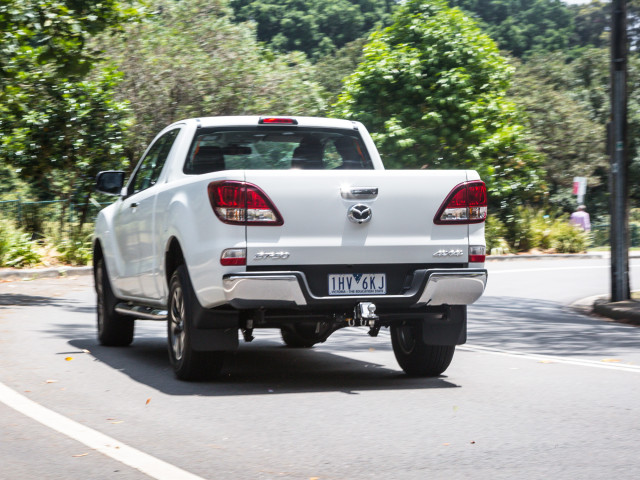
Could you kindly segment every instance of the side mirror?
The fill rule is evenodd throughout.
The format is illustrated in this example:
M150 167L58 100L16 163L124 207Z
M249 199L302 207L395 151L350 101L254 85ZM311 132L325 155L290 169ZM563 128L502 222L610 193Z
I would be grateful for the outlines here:
M125 178L125 171L103 171L98 173L96 180L96 191L110 195L121 195L122 190Z

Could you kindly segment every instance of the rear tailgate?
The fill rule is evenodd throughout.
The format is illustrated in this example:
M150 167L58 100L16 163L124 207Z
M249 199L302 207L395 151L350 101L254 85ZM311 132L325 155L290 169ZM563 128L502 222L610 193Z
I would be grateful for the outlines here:
M260 187L271 199L283 218L284 224L280 226L248 226L247 231L247 267L271 267L275 270L285 270L288 266L325 265L450 264L459 264L468 262L469 230L466 224L434 225L434 216L454 187L463 182L478 178L476 172L459 170L433 171L344 171L298 170L282 171L246 170L246 180ZM371 214L369 222L357 223L349 219L349 211L356 205L355 219Z

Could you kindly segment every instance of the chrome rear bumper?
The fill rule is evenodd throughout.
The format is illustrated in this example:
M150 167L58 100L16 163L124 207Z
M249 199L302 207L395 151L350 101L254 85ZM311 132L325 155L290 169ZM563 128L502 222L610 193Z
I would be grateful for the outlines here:
M466 305L474 303L483 294L487 280L487 271L483 269L430 269L415 271L411 287L402 295L333 296L318 297L312 294L305 276L302 272L248 272L224 275L223 283L226 300L235 308L282 307L302 307L318 305L328 306L348 302L367 301L382 305L387 304L398 304L406 307L417 306Z

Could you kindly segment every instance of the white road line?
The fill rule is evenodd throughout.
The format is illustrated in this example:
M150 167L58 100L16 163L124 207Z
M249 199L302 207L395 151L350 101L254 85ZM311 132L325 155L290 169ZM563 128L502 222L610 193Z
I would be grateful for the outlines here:
M640 365L633 365L618 363L607 363L600 361L576 359L563 357L534 354L508 350L499 349L466 344L456 348L459 350L473 352L477 352L486 353L504 356L524 358L533 360L582 366L608 369L638 373L640 373Z
M16 392L0 382L0 402L44 425L65 435L111 458L129 466L157 480L204 480L203 478L188 472L127 445L119 441L52 411Z

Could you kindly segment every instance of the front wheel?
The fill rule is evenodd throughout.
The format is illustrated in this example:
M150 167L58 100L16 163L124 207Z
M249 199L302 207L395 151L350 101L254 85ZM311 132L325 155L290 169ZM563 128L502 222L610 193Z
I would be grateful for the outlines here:
M423 339L422 322L409 323L405 323L391 326L391 337L394 353L397 360L402 369L410 376L425 377L431 377L440 375L448 368L454 355L455 345L430 345L425 343Z
M181 264L172 275L170 283L168 313L168 346L170 361L176 375L180 380L200 380L212 378L218 375L222 368L224 360L224 352L210 351L195 351L192 345L195 329L192 324L193 315L197 301L186 267Z
M133 341L134 333L134 319L130 317L119 314L115 311L117 300L113 293L108 276L104 259L101 258L96 261L95 274L95 285L97 296L97 316L98 338L100 344L107 346L127 346Z

